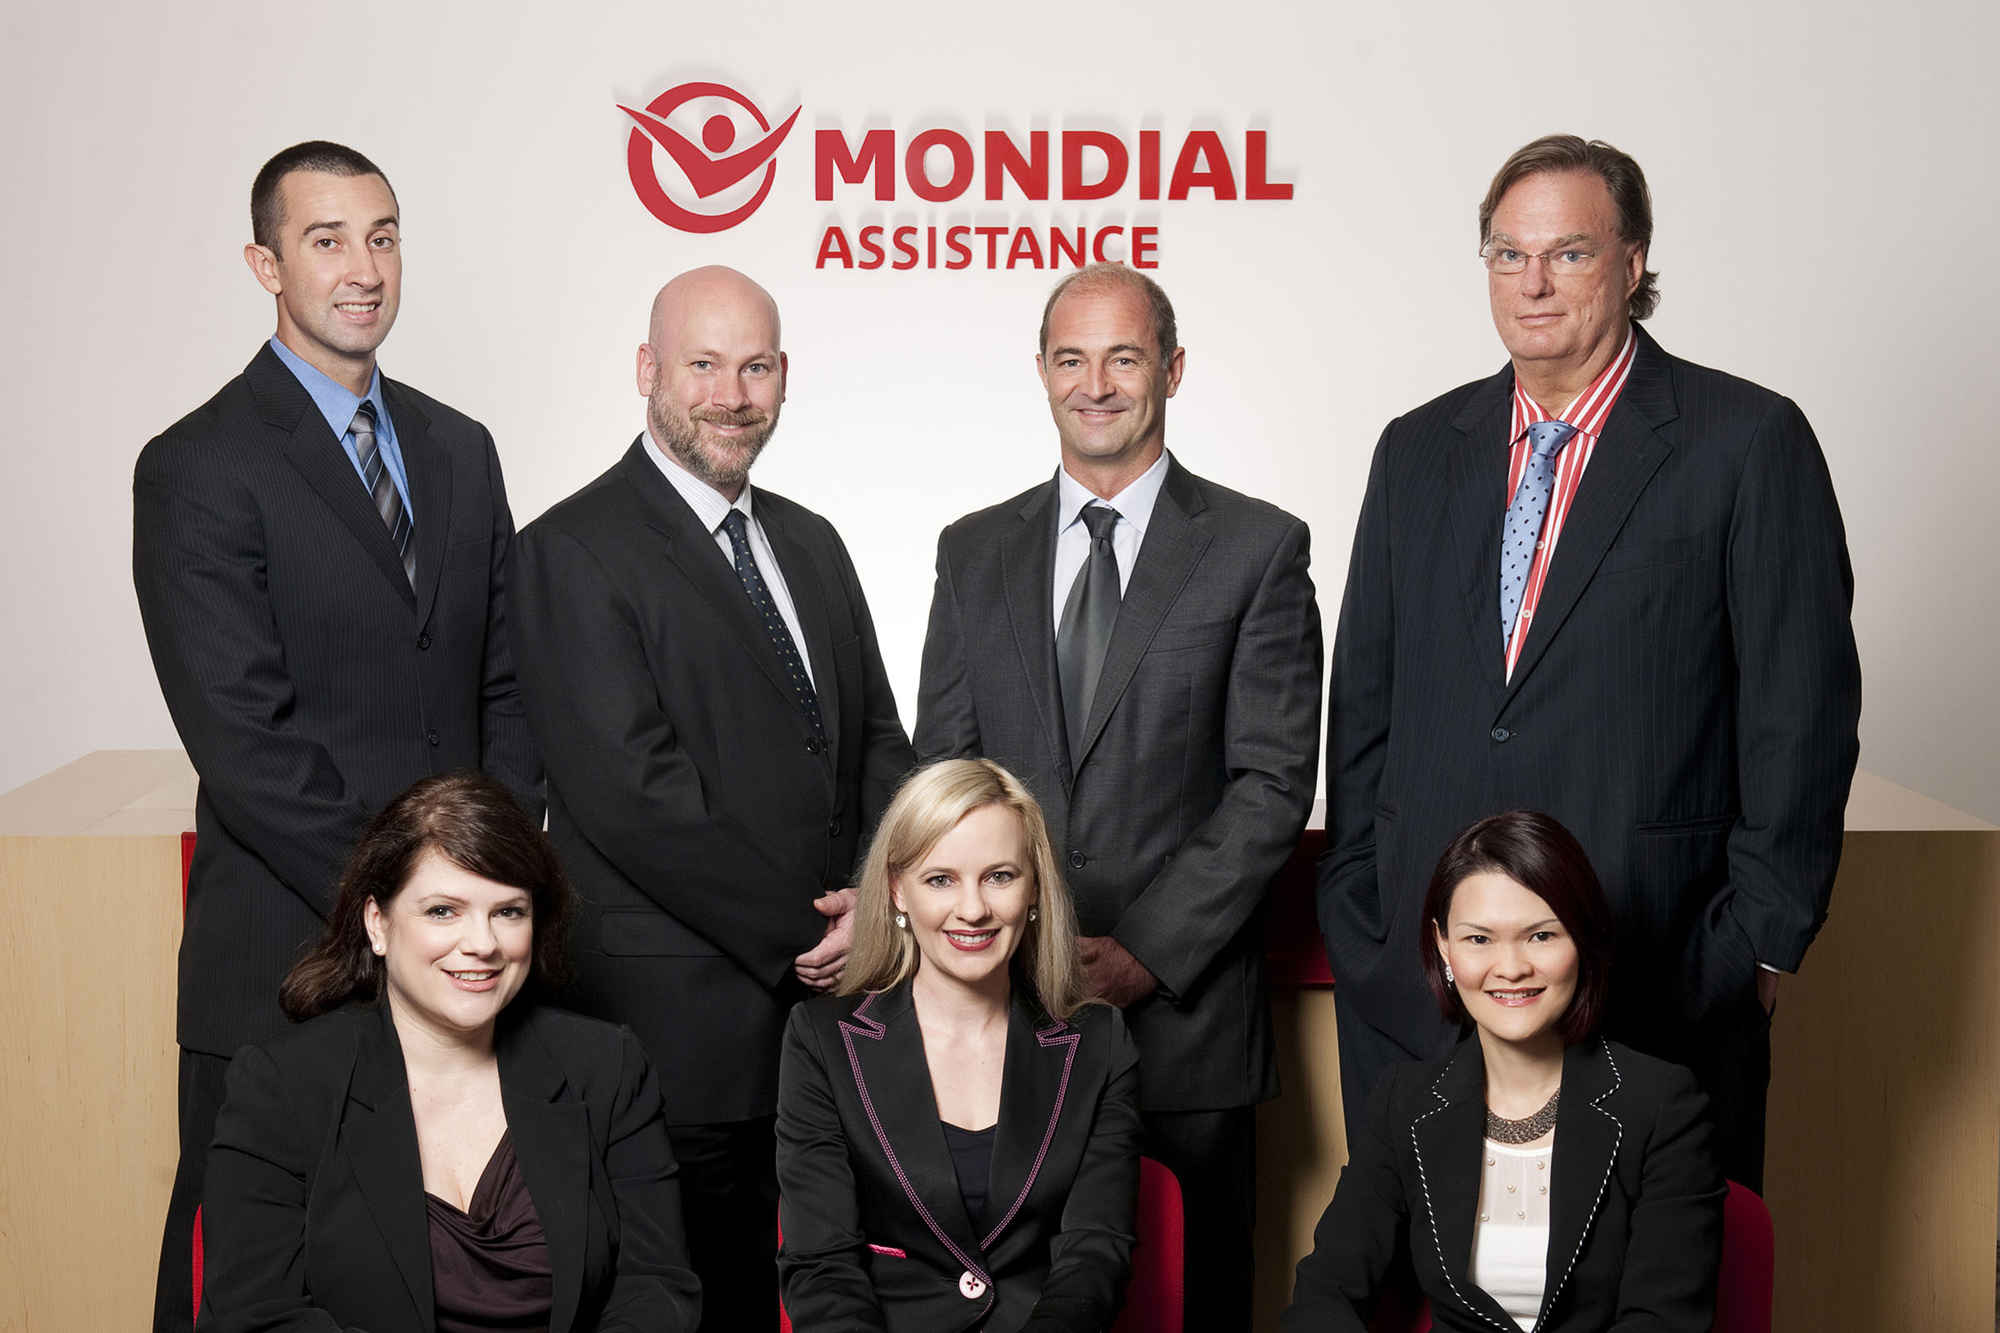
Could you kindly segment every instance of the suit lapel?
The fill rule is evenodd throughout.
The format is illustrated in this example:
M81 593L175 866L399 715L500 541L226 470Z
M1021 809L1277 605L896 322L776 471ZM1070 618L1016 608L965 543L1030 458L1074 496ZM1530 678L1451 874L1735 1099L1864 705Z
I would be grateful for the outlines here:
M419 1316L418 1327L431 1329L435 1318L427 1210L422 1189L422 1169L402 1054L385 1004L377 1007L374 1021L361 1024L356 1063L350 1079L347 1108L340 1131L341 1148L394 1261L398 1273Z
M1033 492L1019 512L1019 522L1002 538L1002 574L1009 619L1049 753L1055 756L1065 789L1070 785L1073 770L1068 761L1066 733L1054 652L1053 605L1053 555L1057 486L1054 478Z
M449 455L431 440L429 419L402 385L384 378L381 386L408 479L413 530L411 539L416 543L415 582L418 626L427 625L436 596L450 526L452 478Z
M1194 478L1171 459L1120 606L1084 732L1082 752L1074 758L1074 768L1081 769L1159 628L1213 537L1198 518L1207 507Z
M991 1285L942 1131L908 981L868 999L839 1024L856 1087L892 1176L901 1183L907 1200L934 1236L964 1267Z
M390 535L338 438L334 435L307 393L267 344L246 368L246 377L262 419L280 434L287 460L343 523L372 562L414 612L417 600Z
M1501 689L1506 646L1499 625L1498 579L1500 543L1507 505L1506 484L1508 469L1507 431L1510 420L1513 372L1506 368L1476 389L1452 425L1466 437L1453 446L1449 460L1446 501L1464 612L1475 668L1493 692Z
M517 1022L501 1032L497 1046L504 1108L520 1168L545 1234L553 1276L550 1333L568 1333L578 1310L585 1259L587 1198L590 1174L590 1132L586 1108L579 1102L557 1101L566 1084L561 1065L538 1036Z
M980 1245L990 1251L1002 1231L1014 1220L1027 1198L1056 1133L1081 1036L1075 1028L1042 1015L1021 984L1015 984L1010 1010L1001 1099L989 1180L989 1208L1003 1209Z
M1615 1065L1601 1038L1570 1047L1564 1057L1562 1106L1557 1129L1551 1170L1550 1229L1547 1270L1555 1279L1546 1292L1537 1326L1545 1325L1593 1225L1622 1140L1623 1123L1602 1105L1622 1084Z
M1631 370L1580 483L1549 567L1543 590L1506 692L1510 698L1537 664L1579 599L1639 497L1672 448L1656 429L1678 417L1665 352L1641 329Z
M777 504L755 503L756 518L772 546L806 641L804 647L813 665L812 678L834 771L838 769L840 700L838 672L834 653L828 604L833 593L827 582L834 572L827 560L815 561L792 528L789 515Z
M1431 1239L1448 1285L1461 1304L1502 1328L1515 1326L1495 1300L1470 1279L1470 1261L1481 1181L1485 1122L1483 1054L1476 1037L1462 1041L1449 1064L1432 1085L1435 1107L1417 1117L1411 1130Z
M791 709L800 707L769 637L761 624L736 572L688 506L643 451L648 448L643 435L636 439L623 460L623 473L642 501L646 524L666 540L669 558L729 629Z

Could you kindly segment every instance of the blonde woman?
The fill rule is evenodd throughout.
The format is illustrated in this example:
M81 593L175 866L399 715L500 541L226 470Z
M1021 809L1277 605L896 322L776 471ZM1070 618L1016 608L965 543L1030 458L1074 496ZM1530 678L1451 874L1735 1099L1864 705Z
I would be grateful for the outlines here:
M777 1130L783 1240L778 1261L786 1308L797 1330L1099 1331L1115 1316L1130 1256L1138 1161L1137 1052L1117 1009L1084 999L1072 910L1037 802L1010 773L987 760L951 760L919 770L904 784L882 820L861 875L853 945L838 994L800 1004L791 1015L783 1048Z

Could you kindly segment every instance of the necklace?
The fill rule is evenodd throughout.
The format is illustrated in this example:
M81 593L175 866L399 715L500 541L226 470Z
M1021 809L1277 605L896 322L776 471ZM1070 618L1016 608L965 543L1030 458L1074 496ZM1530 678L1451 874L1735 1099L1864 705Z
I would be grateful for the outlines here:
M1499 1116L1487 1107L1485 1119L1485 1137L1499 1143L1514 1145L1527 1143L1542 1136L1555 1128L1558 1119L1560 1090L1559 1086L1545 1104L1531 1116L1518 1120L1509 1120Z

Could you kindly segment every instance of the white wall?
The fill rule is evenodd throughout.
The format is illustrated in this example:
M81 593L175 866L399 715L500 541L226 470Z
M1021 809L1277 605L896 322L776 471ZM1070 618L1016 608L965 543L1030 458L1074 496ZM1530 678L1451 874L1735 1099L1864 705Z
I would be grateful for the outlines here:
M912 709L936 528L1047 475L1056 450L1030 358L1047 272L816 273L813 245L824 222L871 220L856 191L815 204L808 151L813 128L1046 127L1269 129L1275 173L1298 184L1292 203L1091 204L1086 217L1159 223L1162 281L1176 299L1189 358L1169 440L1193 469L1291 507L1313 524L1323 610L1332 625L1369 449L1387 418L1501 363L1475 256L1474 210L1491 170L1520 142L1557 128L1603 137L1636 154L1652 180L1665 302L1649 326L1671 351L1757 379L1798 399L1820 433L1847 513L1866 686L1863 764L1903 784L2000 820L1994 741L1996 414L1987 386L1995 341L1994 6L1969 0L1861 3L1321 6L1157 0L1143 7L598 3L516 20L502 7L415 0L393 5L38 6L6 19L4 254L17 317L0 327L6 479L1 491L0 790L98 747L172 745L129 586L130 470L140 445L235 374L272 327L271 305L241 264L249 180L275 149L310 136L351 142L384 165L401 195L407 240L404 307L383 367L486 421L496 434L521 523L607 466L640 425L630 363L652 289L681 267L728 261L758 276L781 300L793 370L786 417L757 477L833 517L861 566L906 717ZM776 116L805 105L764 209L736 230L705 238L667 230L640 207L626 179L621 111L697 76L732 82ZM894 220L966 220L903 196ZM1048 206L1004 205L1012 221L1049 222Z

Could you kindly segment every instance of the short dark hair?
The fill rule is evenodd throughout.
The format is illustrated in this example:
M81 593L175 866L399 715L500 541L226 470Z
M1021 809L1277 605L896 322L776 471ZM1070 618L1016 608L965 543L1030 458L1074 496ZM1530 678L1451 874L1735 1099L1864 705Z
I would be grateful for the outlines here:
M1653 229L1650 195L1642 169L1633 157L1600 140L1585 140L1578 135L1545 135L1515 151L1494 176L1478 211L1479 239L1482 250L1490 238L1491 219L1505 194L1516 184L1530 176L1547 173L1591 172L1603 181L1617 210L1620 239L1649 253ZM1630 318L1640 322L1655 312L1660 298L1657 272L1647 268L1627 301Z
M1175 313L1171 301L1157 282L1139 271L1118 263L1094 263L1067 275L1054 286L1045 303L1038 337L1038 354L1047 354L1051 314L1058 301L1074 287L1090 289L1122 285L1139 290L1148 303L1156 340L1162 361L1168 361L1179 346Z
M307 171L342 176L374 175L380 177L394 199L394 189L380 168L356 150L328 141L309 141L286 148L267 161L257 174L251 191L251 221L254 242L279 254L284 215L281 188L282 180L292 172Z
M568 925L575 896L550 842L502 784L480 774L465 772L428 777L416 783L373 817L350 856L340 882L337 900L320 942L286 975L280 990L281 1008L297 1022L359 1000L372 1000L380 996L386 965L372 950L364 922L364 908L371 899L385 909L404 888L424 853L434 851L461 869L492 881L529 892L534 948L526 990L542 990L560 983L566 970Z
M1482 818L1457 835L1441 856L1426 893L1419 941L1420 961L1429 987L1447 1018L1465 1023L1470 1018L1453 984L1447 981L1435 936L1447 928L1450 905L1458 885L1474 874L1497 871L1518 883L1546 901L1576 946L1579 968L1575 991L1568 1008L1560 1017L1556 1028L1566 1045L1578 1042L1595 1033L1605 1014L1615 936L1611 912L1600 883L1582 846L1562 824L1545 813L1517 810Z

